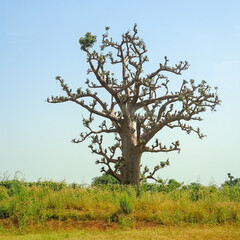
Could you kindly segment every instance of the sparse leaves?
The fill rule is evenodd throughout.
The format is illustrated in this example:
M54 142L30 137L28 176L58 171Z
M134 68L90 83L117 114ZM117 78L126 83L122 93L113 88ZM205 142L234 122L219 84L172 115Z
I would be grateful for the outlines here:
M157 183L158 179L153 175L155 175L157 171L165 167L170 165L169 159L165 160L167 161L161 161L160 164L155 166L152 172L151 173L149 169L146 165L144 168L143 173L142 171L141 181L148 179L152 179L156 181Z
M172 129L179 128L189 134L193 132L200 138L204 137L199 128L196 128L187 123L193 121L200 121L203 119L198 115L208 110L215 111L220 102L217 92L217 86L214 93L204 79L198 85L192 78L190 81L184 80L179 84L179 88L173 92L170 89L167 73L181 75L183 71L188 69L189 65L187 61L181 61L177 64L172 65L169 59L165 56L163 61L155 71L151 73L145 74L143 70L144 64L148 59L146 54L147 50L144 41L137 36L137 25L135 24L132 32L128 31L123 34L120 42L115 42L108 34L109 27L105 27L106 33L102 35L102 40L100 46L100 53L95 50L89 51L96 41L97 37L88 32L79 41L82 50L86 53L89 66L87 72L90 76L89 78L93 76L95 80L86 80L87 87L85 90L80 87L74 92L64 81L60 76L55 77L66 95L47 98L47 102L52 103L59 103L69 101L75 102L89 112L89 118L83 118L83 125L89 130L85 133L81 133L79 139L73 139L73 143L79 143L89 138L92 140L89 146L93 153L100 155L102 158L95 163L105 165L101 170L112 175L121 182L125 159L123 143L127 137L133 140L133 147L138 147L141 154L144 152L154 152L152 153L165 152L180 151L180 145L179 141L174 142L168 147L156 139L155 143L149 146L149 142L158 132L167 127ZM154 174L159 170L169 165L169 161L161 162L150 172L149 168L145 167L143 171L143 175L148 174L145 178L150 178L154 179ZM115 142L107 148L103 148L103 134L112 133L116 134ZM117 77L108 69L109 65L115 65L120 67L121 71L121 75ZM99 116L104 119L97 129L92 124L95 116ZM102 90L110 97L108 104L104 100L106 94L102 95ZM96 90L101 89L101 94L91 91Z

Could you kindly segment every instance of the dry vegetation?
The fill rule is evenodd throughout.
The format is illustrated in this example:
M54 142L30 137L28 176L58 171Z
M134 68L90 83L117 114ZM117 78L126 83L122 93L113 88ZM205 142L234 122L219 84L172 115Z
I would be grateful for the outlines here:
M99 240L103 239L108 240L112 239L131 240L136 240L134 239L143 240L154 240L158 239L163 240L200 240L204 239L213 240L235 240L240 239L240 230L239 226L235 225L206 225L184 226L166 226L158 225L160 226L144 227L140 229L136 228L130 229L119 229L115 230L109 229L104 231L96 228L74 230L48 231L39 233L33 232L26 234L22 235L16 234L0 234L0 240L60 240L64 239L75 240L79 239L84 240Z
M205 187L198 185L175 187L155 185L146 185L139 191L131 187L125 187L117 185L92 187L84 188L75 184L68 186L64 183L45 182L27 183L16 180L1 182L0 187L0 239L112 239L116 238L120 239L184 239L202 239L206 238L213 239L232 239L240 239L240 192L238 186L232 187L226 186L219 188L213 186ZM45 233L39 234L44 229Z

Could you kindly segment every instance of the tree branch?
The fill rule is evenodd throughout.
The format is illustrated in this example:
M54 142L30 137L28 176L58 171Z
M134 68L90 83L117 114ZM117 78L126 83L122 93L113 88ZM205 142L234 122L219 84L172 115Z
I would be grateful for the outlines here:
M179 141L173 142L172 143L172 144L168 149L165 144L164 146L160 143L159 143L158 139L156 139L155 144L150 147L145 146L143 150L143 152L151 152L155 153L162 152L168 153L166 152L176 151L180 152L180 147L179 149L180 144Z
M122 163L121 158L114 159L115 154L117 149L120 148L121 150L121 144L118 138L114 138L118 141L113 146L109 147L108 146L108 151L107 149L103 149L102 144L103 140L103 136L101 134L100 139L97 134L96 136L92 136L92 144L90 145L89 146L92 151L92 153L94 153L102 156L102 159L96 161L96 164L102 164L106 166L107 166L108 170L104 170L106 169L103 167L102 167L101 171L111 175L113 176L121 182L121 175L119 174L120 168ZM107 155L109 149L110 152L110 156ZM111 166L111 164L114 164L114 170ZM97 146L97 148L94 148L94 146Z
M169 160L168 158L165 162L163 161L160 162L160 164L155 166L152 172L151 173L149 169L146 165L142 173L141 181L148 179L153 179L155 181L159 181L153 176L157 173L156 172L165 167L170 165ZM148 175L145 174L149 173L148 174Z
M53 97L52 95L51 100L48 98L47 97L47 102L52 103L59 103L63 102L70 101L74 102L86 109L90 112L108 119L113 120L111 121L119 122L119 118L114 115L113 112L109 112L107 108L105 103L103 103L101 99L96 96L98 95L94 94L93 94L89 91L86 92L88 93L83 93L79 90L80 91L76 94L71 92L73 91L65 84L63 79L59 76L58 75L55 79L59 81L64 92L65 91L66 92L68 97L62 97L64 96L57 97ZM103 111L99 111L95 109L95 107L96 103L94 103L89 105L85 104L84 100L79 101L78 99L84 98L85 97L90 97L94 99L95 101L101 105Z
M189 66L189 65L187 61L183 62L181 60L179 64L175 64L175 66L173 67L169 67L167 64L169 60L166 56L164 57L165 61L164 64L160 64L160 67L154 72L148 75L148 78L152 79L153 78L159 74L160 72L165 71L173 73L178 75L182 75L181 74L183 70L187 70Z

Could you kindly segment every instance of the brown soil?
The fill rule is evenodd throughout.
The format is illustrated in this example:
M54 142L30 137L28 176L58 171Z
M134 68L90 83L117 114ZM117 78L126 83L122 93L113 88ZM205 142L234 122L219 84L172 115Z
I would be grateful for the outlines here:
M27 230L36 230L40 228L41 229L53 231L62 230L71 230L76 229L76 230L80 229L95 230L103 230L109 229L114 230L120 228L120 225L117 223L107 223L104 221L76 221L70 220L72 221L65 221L51 220L41 224L28 224L26 227ZM2 219L4 220L0 220L0 226L8 230L18 229L17 224L12 223L12 222L7 219ZM136 222L134 226L135 229L139 229L149 227L154 227L158 225L158 224L151 222Z
M63 230L72 229L90 229L103 230L110 229L114 230L119 228L121 226L117 223L107 223L104 221L71 221L67 222L63 221L63 222L56 220L51 220L46 223L44 227L50 230L56 230L65 229ZM139 229L149 227L154 227L158 225L158 224L151 222L136 222L134 226L134 228Z

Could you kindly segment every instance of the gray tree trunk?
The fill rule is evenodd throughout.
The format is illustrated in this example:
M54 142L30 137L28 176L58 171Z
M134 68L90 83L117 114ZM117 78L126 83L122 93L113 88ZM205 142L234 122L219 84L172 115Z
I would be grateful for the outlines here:
M138 187L140 183L140 165L142 153L140 148L137 142L137 138L134 131L134 127L132 122L127 122L129 123L126 123L124 129L123 127L120 135L122 140L122 150L123 164L121 168L122 184L129 185L137 186Z

